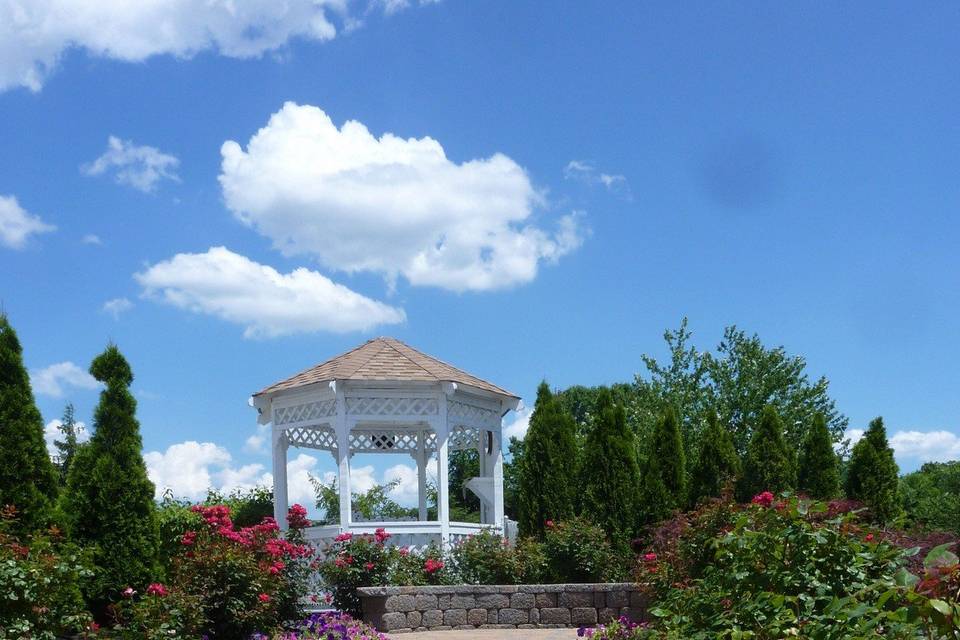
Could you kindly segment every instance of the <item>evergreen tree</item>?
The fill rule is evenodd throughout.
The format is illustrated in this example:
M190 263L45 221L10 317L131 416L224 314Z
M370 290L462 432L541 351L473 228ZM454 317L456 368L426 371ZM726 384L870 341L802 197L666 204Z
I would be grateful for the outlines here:
M755 428L747 449L743 467L744 473L740 485L739 498L744 501L761 492L768 491L775 493L794 489L796 484L795 454L789 447L784 439L782 422L775 408L769 405L763 409L759 424Z
M806 493L811 497L819 499L828 499L836 497L839 492L839 459L833 448L832 440L823 414L816 414L812 424L803 442L798 471L798 488Z
M707 425L701 436L700 448L696 462L691 472L689 505L694 505L702 498L719 497L727 482L736 481L740 474L740 460L735 451L731 434L728 430L720 427L716 413L710 411L707 415Z
M59 475L60 485L65 486L70 466L80 445L78 437L82 428L75 420L75 411L72 403L67 403L58 429L63 436L63 440L55 439L54 444L58 451L57 464Z
M867 431L853 448L847 469L846 492L849 498L863 502L871 511L877 521L883 523L890 521L899 514L898 478L899 470L894 458L893 451L888 442L882 418L878 417L871 422Z
M625 544L633 533L637 518L636 499L639 486L639 470L634 439L628 427L624 407L614 403L610 392L604 389L598 394L591 427L586 436L581 469L581 514L605 530L614 541Z
M524 441L524 454L518 469L518 496L519 525L522 535L543 536L546 520L561 520L574 516L574 488L572 480L576 468L577 452L575 442L575 424L573 418L563 411L546 382L542 382L538 389L537 398Z
M686 497L686 463L684 445L680 431L679 422L676 412L672 407L667 407L656 427L652 439L651 458L656 461L656 466L665 487L670 496L672 508L680 508L685 505Z
M23 363L21 345L5 314L0 314L0 506L11 505L16 507L20 515L17 522L17 533L26 533L49 524L57 492L56 470L49 457L44 439L43 419L35 404L28 374Z
M127 586L141 591L155 576L159 536L153 484L149 480L141 453L142 443L135 412L136 402L129 390L133 375L129 365L116 346L111 345L91 363L90 373L105 385L94 413L94 432L89 443L81 448L71 464L63 508L70 532L76 541L93 545L96 578L87 595L95 611L99 612Z

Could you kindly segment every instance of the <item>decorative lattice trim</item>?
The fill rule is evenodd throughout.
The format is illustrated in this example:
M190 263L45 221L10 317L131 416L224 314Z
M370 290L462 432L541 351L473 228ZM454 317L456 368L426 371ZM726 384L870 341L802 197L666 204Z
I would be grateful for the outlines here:
M274 409L273 421L276 426L304 422L329 417L336 413L336 399L330 399L323 401L316 401L289 407L279 407Z
M409 397L357 397L349 396L345 398L346 410L348 415L382 416L401 415L427 416L438 414L438 402L436 398Z
M338 448L336 435L334 430L327 426L322 427L295 427L287 430L287 436L289 443L295 446L302 447L311 448L336 452Z
M491 426L498 423L498 413L492 410L474 405L458 401L448 401L448 420L452 422L455 420L474 425L483 426Z
M463 450L476 449L479 445L480 431L479 429L467 427L461 425L453 428L450 433L449 440L449 445L452 450Z

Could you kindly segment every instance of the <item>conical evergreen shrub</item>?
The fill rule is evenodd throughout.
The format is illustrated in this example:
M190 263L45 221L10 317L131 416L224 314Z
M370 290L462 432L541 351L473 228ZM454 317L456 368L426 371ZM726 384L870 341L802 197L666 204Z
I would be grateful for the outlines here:
M142 591L156 576L159 536L153 484L148 478L141 452L142 443L136 416L136 402L128 388L133 379L132 369L115 345L111 345L92 361L90 373L105 385L94 413L94 432L89 443L80 449L71 464L63 508L71 535L76 540L93 546L96 577L87 596L96 612L100 612L127 586Z
M689 503L692 506L702 499L720 496L727 483L736 482L741 474L740 461L734 448L731 432L720 426L716 413L711 411L707 416L707 425L701 436L700 448L697 459L691 472Z
M671 498L672 508L682 508L686 502L687 477L684 445L676 412L672 407L667 407L662 416L653 434L651 456L656 462L657 469L665 487Z
M782 423L774 407L769 405L764 408L759 424L753 431L748 447L743 466L743 477L740 485L739 498L744 501L761 492L768 491L775 493L794 489L796 485L796 456L784 439Z
M524 441L524 454L518 469L518 521L521 534L542 537L547 520L559 521L574 516L574 481L577 465L577 451L575 439L575 423L572 417L564 412L545 381L538 388L537 398Z
M882 418L878 417L871 422L865 434L854 446L848 466L845 490L849 498L863 502L870 510L876 520L882 523L889 522L899 514L898 480L899 470L894 458L893 451L888 442Z
M43 419L35 403L28 374L23 363L21 343L5 314L0 314L0 506L13 505L18 510L17 533L24 533L44 527L50 523L58 487L56 470L48 454L45 443Z
M625 411L622 406L614 404L611 393L603 388L598 395L592 421L584 445L581 473L581 515L600 527L617 543L625 544L633 534L637 519L636 504L639 485L639 467L637 462L634 438L627 425Z
M837 496L840 488L839 459L833 448L833 444L823 415L817 413L803 441L798 468L798 489L813 498L822 499L829 499Z

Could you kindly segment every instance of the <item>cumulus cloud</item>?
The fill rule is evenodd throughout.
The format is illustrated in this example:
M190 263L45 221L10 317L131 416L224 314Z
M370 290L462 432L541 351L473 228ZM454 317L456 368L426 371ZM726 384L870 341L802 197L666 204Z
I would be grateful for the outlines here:
M248 453L265 453L269 450L271 429L269 425L258 425L255 432L247 438L244 444L244 451Z
M103 311L113 316L117 320L121 314L132 309L134 305L130 300L124 297L120 297L109 300L103 304Z
M404 139L387 132L377 139L361 122L349 121L338 128L322 109L312 106L287 103L249 141L245 149L234 140L223 143L220 181L226 203L237 218L271 240L286 255L311 255L326 267L347 272L372 272L384 275L391 284L401 275L414 285L433 286L456 291L497 289L533 281L542 262L553 262L581 245L582 235L575 213L562 217L553 233L532 224L533 211L545 201L522 167L504 154L458 163L448 160L440 143L430 137Z
M512 414L512 421L504 427L502 432L505 449L511 437L515 437L521 440L524 438L529 426L529 421L533 410L526 407L522 407Z
M46 423L44 430L44 438L49 456L54 459L59 453L55 445L55 440L62 440L64 437L60 430L63 423L60 419L55 419ZM75 424L77 431L77 441L81 443L90 440L90 433L87 431L85 422L77 421Z
M592 163L576 160L571 160L564 169L565 179L578 181L591 186L602 186L607 190L628 199L632 199L629 183L624 175L607 173L597 170Z
M888 441L893 450L898 461L933 462L939 462L960 459L960 436L950 431L942 430L921 431L917 430L898 430L888 437ZM865 430L861 429L848 429L845 436L850 439L851 446L863 437Z
M101 246L103 243L100 237L95 234L86 234L81 238L81 242L84 244Z
M30 372L31 383L34 393L58 398L63 397L67 389L73 388L90 390L98 388L100 384L91 374L71 361L64 361Z
M55 231L56 227L46 223L37 216L31 214L22 208L15 197L11 196L0 196L0 245L13 249L22 249L31 235Z
M161 179L180 181L176 171L180 161L174 156L164 153L154 147L135 144L131 141L122 140L114 136L109 136L106 151L94 161L81 167L81 172L88 176L98 176L111 173L116 183L127 185L146 193L154 192Z
M405 322L405 311L366 297L332 281L318 272L300 268L285 274L221 247L215 247L202 254L179 254L134 275L147 296L188 311L210 315L244 326L244 337L269 337L321 331L343 332L368 330L379 325Z

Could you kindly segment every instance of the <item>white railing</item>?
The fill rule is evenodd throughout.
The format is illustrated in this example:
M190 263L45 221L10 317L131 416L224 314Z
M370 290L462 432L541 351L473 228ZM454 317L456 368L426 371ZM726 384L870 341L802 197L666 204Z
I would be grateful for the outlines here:
M368 534L373 535L377 529L382 528L391 536L388 541L390 545L408 547L415 550L423 550L431 544L439 545L441 541L441 523L434 521L395 521L393 522L370 522L352 523L348 529L333 525L310 527L304 530L305 539L322 554L327 547L334 542L335 537L347 530L354 535ZM494 525L477 523L451 522L449 526L449 543L454 544L485 529L497 529Z

